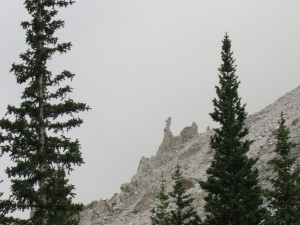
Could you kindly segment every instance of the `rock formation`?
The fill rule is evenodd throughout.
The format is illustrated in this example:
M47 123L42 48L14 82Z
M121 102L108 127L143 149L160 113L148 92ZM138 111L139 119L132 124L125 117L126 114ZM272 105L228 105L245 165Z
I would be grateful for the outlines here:
M95 201L86 206L85 210L81 214L81 225L149 225L150 210L153 206L154 201L154 196L158 193L159 187L159 180L162 170L167 181L167 190L171 189L171 180L170 175L173 171L178 162L183 169L183 174L188 191L195 199L194 203L198 212L202 215L204 202L203 198L205 194L199 186L197 181L206 179L206 171L209 166L213 156L213 152L209 146L210 137L214 131L209 129L204 133L198 135L197 126L195 123L190 127L185 128L178 137L174 137L170 129L171 122L171 118L168 118L163 140L156 155L149 158L142 157L137 172L133 177L130 182L122 185L120 193L114 195L111 199ZM260 176L261 184L266 188L266 177L272 176L270 169L266 162L274 156L275 141L274 136L278 127L278 120L282 111L285 113L286 123L290 128L293 141L300 144L300 87L298 87L261 111L248 117L246 121L246 126L249 127L249 135L246 137L254 141L248 153L250 157L260 157L256 165L260 172ZM300 145L293 150L294 155L300 156Z
M159 148L160 151L166 150L185 143L189 141L191 139L197 136L198 136L198 127L196 123L194 122L193 121L192 126L188 127L185 127L181 132L179 136L175 137L173 135L170 128L171 124L171 117L169 117L166 121L166 126L164 129L164 135L163 140Z

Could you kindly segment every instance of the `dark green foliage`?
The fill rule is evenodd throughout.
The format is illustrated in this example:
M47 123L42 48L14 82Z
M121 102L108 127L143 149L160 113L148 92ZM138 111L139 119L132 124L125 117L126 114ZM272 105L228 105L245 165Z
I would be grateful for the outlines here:
M166 194L165 186L164 183L165 181L162 177L160 191L157 197L159 201L155 208L152 209L151 225L201 225L201 220L194 208L192 204L193 200L190 195L186 193L184 186L182 173L181 169L179 165L177 165L173 174L172 173L172 178L174 183L172 192Z
M56 176L50 178L48 182L49 184L47 192L48 194L49 203L54 203L52 204L56 206L48 210L49 220L48 224L68 225L72 225L77 224L78 217L73 215L77 215L82 209L82 204L76 204L72 203L72 199L75 195L71 191L75 189L73 185L68 185L68 179L65 178L65 172L62 170L58 170Z
M66 176L72 171L74 166L78 166L83 163L78 140L72 140L63 133L81 125L82 119L73 116L89 109L85 103L78 103L67 97L68 93L72 92L72 88L67 85L62 87L62 83L72 79L75 75L68 71L64 71L60 74L54 76L47 68L47 63L55 53L66 53L71 47L71 43L59 43L58 38L54 36L55 31L65 26L63 21L54 19L58 12L58 8L72 5L74 1L60 0L25 0L24 5L32 17L31 21L22 22L22 26L26 31L26 42L29 47L27 51L21 54L22 64L13 64L11 70L15 74L18 85L22 83L25 87L21 97L21 102L19 106L8 105L7 110L7 116L0 121L0 127L5 131L2 142L2 152L8 153L14 164L5 171L12 180L11 192L12 190L10 211L18 210L35 209L34 216L27 220L19 220L17 224L55 225L78 224L78 215L83 205L71 203L74 196L74 186L69 184Z
M13 207L13 205L11 201L6 199L2 199L4 193L2 192L0 192L0 224L9 224L13 225L15 223L13 222L19 221L9 216L7 216L8 213L12 211L11 210ZM4 182L2 181L4 180L0 180L0 183Z
M6 205L5 200L2 199L3 193L4 192L0 192L0 224L3 224L5 222L5 218L7 213L6 209L7 207L7 203ZM0 180L0 184L1 183L4 181Z
M275 150L277 156L268 162L272 167L275 173L275 177L269 180L274 189L266 191L266 195L268 202L268 208L271 212L266 224L271 225L300 225L300 167L296 163L296 158L291 156L291 150L297 145L292 141L291 141L289 128L285 124L285 120L282 113L279 121L279 127L278 132L276 135L277 142Z
M216 87L217 98L213 99L214 108L214 112L210 114L213 120L221 124L220 128L215 129L215 134L211 137L210 146L215 151L213 160L211 165L207 171L208 177L207 181L200 183L201 187L208 192L205 205L206 217L204 224L209 225L258 225L261 221L262 211L259 207L262 203L262 191L258 184L258 170L253 168L257 160L252 158L248 158L246 154L249 150L251 141L243 139L248 133L248 129L244 127L247 114L245 111L245 105L241 104L241 99L238 95L239 82L235 74L236 70L235 61L232 56L231 47L231 41L226 33L223 43L221 55L222 55L222 63L219 69L219 86Z
M179 165L177 165L175 171L172 175L172 178L174 183L172 192L170 192L170 195L173 199L174 204L175 202L175 206L170 212L170 216L171 224L174 225L200 225L201 223L200 217L199 217L192 204L193 200L194 200L190 195L186 193L183 182L183 178L181 169Z
M162 177L160 181L161 183L160 187L160 191L156 198L157 198L158 202L158 203L155 208L154 208L150 211L152 212L151 219L151 225L171 225L170 220L168 209L169 205L169 197L165 189L165 180L162 174Z
M6 214L4 209L4 205L2 204L3 202L2 195L3 197L3 192L0 192L0 221L1 223L1 218L5 216ZM0 180L0 183L4 182L2 181L4 180Z

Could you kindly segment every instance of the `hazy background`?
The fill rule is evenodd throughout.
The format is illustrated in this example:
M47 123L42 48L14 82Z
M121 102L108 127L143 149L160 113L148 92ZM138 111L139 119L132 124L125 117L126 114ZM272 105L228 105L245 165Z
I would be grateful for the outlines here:
M60 15L66 22L66 27L57 33L61 41L71 41L74 46L70 52L62 56L56 55L49 65L53 72L57 73L64 69L68 69L77 74L71 85L74 89L73 99L89 104L92 110L81 115L85 124L69 133L70 136L79 138L82 145L82 151L86 164L75 170L70 179L77 189L76 201L80 201L86 204L93 200L110 197L118 191L121 184L129 181L136 171L141 157L149 157L155 154L162 140L165 121L170 115L173 119L171 129L175 135L194 121L199 125L199 132L203 132L208 125L214 126L208 114L212 109L211 101L215 94L214 86L218 83L218 68L221 62L220 56L221 42L226 31L230 36L237 65L237 73L241 81L240 94L250 114L260 110L300 84L300 0L281 1L283 0L209 0L77 0L76 4L60 11ZM20 0L1 0L0 17L1 34L0 39L0 117L4 116L7 104L18 104L20 95L23 88L16 84L14 75L9 72L12 62L20 62L18 55L26 49L25 40L25 32L19 25L21 21L29 17ZM8 164L8 159L5 157L0 160L0 177L6 180L3 170ZM9 186L7 180L0 188L8 195Z

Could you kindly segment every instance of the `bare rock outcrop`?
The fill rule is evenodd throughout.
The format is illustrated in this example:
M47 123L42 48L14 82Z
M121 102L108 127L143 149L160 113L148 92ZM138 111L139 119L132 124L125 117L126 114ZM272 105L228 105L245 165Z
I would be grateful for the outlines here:
M128 183L122 185L120 194L115 194L111 199L95 201L86 206L85 210L81 214L81 225L150 225L150 211L155 201L154 197L159 189L159 180L162 170L167 181L166 190L171 190L172 181L171 183L170 175L173 171L176 164L179 163L183 169L183 175L185 179L185 184L188 191L195 199L194 203L198 212L203 215L204 198L205 192L199 187L198 180L207 179L206 171L209 166L213 156L213 152L209 145L210 138L214 131L209 129L204 133L198 135L197 126L194 122L191 127L184 128L178 137L174 137L170 129L171 123L171 118L168 118L163 140L156 155L149 158L142 157L137 172ZM260 170L260 182L265 188L267 185L266 178L272 176L271 170L266 162L274 156L274 150L276 142L274 136L278 127L278 121L280 117L280 113L284 112L287 124L290 128L293 141L300 143L300 86L294 90L288 93L261 111L249 116L246 121L246 125L249 129L249 134L247 138L254 141L248 153L249 157L259 157L256 167ZM293 154L298 157L300 156L300 144L297 147L293 149Z
M174 136L172 133L170 128L171 124L171 117L169 117L166 121L166 126L164 129L164 135L163 140L159 148L160 151L171 149L171 148L187 142L191 139L199 135L198 131L198 127L196 123L194 122L193 121L192 126L185 127L180 133L180 135L175 137Z

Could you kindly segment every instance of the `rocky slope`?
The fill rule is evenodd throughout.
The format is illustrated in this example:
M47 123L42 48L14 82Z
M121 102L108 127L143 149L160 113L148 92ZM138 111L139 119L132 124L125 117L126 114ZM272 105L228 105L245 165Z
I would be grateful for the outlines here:
M129 183L121 185L121 192L114 195L111 199L95 201L86 206L85 210L81 214L81 225L150 225L149 215L151 215L150 210L153 206L154 202L154 197L157 193L159 188L159 180L162 170L167 180L167 189L171 188L170 174L172 173L176 164L179 163L182 167L188 192L192 194L195 199L194 204L199 213L203 214L202 210L204 203L203 198L206 192L203 192L196 181L206 179L206 170L209 166L213 156L213 152L209 147L209 140L213 132L208 129L206 133L198 134L197 130L197 126L194 122L191 127L185 127L179 136L174 137L170 129L171 121L169 117L165 130L163 141L155 156L148 158L142 157L137 172L133 177ZM277 122L282 111L285 113L286 123L290 127L292 137L295 142L300 143L300 86L288 93L269 106L259 112L252 115L247 118L246 125L249 129L249 135L246 137L254 141L249 152L249 157L259 157L257 164L259 170L262 185L266 186L265 178L272 175L266 162L274 155L273 151L275 147L274 133L276 133L278 126ZM293 154L300 156L300 145L294 149Z

